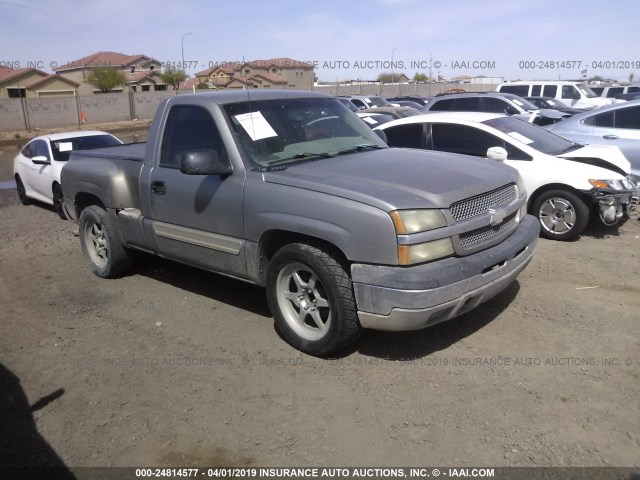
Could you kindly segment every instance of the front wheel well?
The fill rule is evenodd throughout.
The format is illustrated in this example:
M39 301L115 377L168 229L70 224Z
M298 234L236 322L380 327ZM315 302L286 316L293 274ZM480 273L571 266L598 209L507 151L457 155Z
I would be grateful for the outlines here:
M259 243L259 256L263 271L266 271L266 267L270 262L277 251L286 245L293 243L308 243L325 247L327 251L331 252L334 259L340 263L347 272L349 271L350 262L342 250L332 243L316 237L300 233L283 230L271 230L263 233Z
M536 199L542 194L548 191L555 190L564 190L569 192L577 196L582 200L589 206L589 198L582 192L573 187L566 184L556 183L552 183L550 184L546 184L540 187L528 196L527 203L527 211L531 214L531 209Z

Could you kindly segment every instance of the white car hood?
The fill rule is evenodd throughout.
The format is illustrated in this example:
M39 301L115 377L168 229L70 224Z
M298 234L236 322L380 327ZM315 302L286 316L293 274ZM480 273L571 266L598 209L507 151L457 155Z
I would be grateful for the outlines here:
M557 157L592 165L610 170L620 174L626 176L630 173L631 169L630 163L618 147L606 145L587 145L575 150L557 155Z

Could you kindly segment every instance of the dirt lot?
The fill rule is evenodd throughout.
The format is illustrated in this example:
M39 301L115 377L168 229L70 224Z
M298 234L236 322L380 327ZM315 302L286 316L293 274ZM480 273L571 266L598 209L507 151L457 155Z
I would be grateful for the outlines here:
M368 466L640 466L640 324L640 223L635 217L616 231L593 229L573 244L542 241L532 263L500 297L463 317L424 331L402 334L367 332L357 346L334 360L320 360L296 352L276 335L262 289L168 262L145 259L132 274L112 281L93 277L82 257L74 223L59 220L51 208L19 205L12 190L0 190L0 464L28 462L82 466L137 466L141 465Z

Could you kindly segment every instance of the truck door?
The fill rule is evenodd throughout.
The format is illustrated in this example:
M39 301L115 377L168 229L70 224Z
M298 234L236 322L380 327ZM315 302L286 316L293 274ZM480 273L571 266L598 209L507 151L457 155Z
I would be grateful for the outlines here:
M186 152L205 149L214 150L222 162L229 162L228 154L218 129L209 111L202 107L193 105L179 105L171 108L168 114L161 145L160 156L150 171L149 192L152 222L159 254L199 266L241 277L246 275L244 256L243 197L244 172L234 172L229 175L191 175L180 172L180 160Z

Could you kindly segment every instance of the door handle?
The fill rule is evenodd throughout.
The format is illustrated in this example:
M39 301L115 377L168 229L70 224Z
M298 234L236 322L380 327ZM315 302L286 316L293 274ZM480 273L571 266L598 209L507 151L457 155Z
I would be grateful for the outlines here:
M604 140L605 139L612 140L618 139L620 138L616 135L610 134L606 134L608 135L603 135Z
M158 195L165 195L166 193L166 187L165 182L159 181L153 181L151 185L151 192Z

